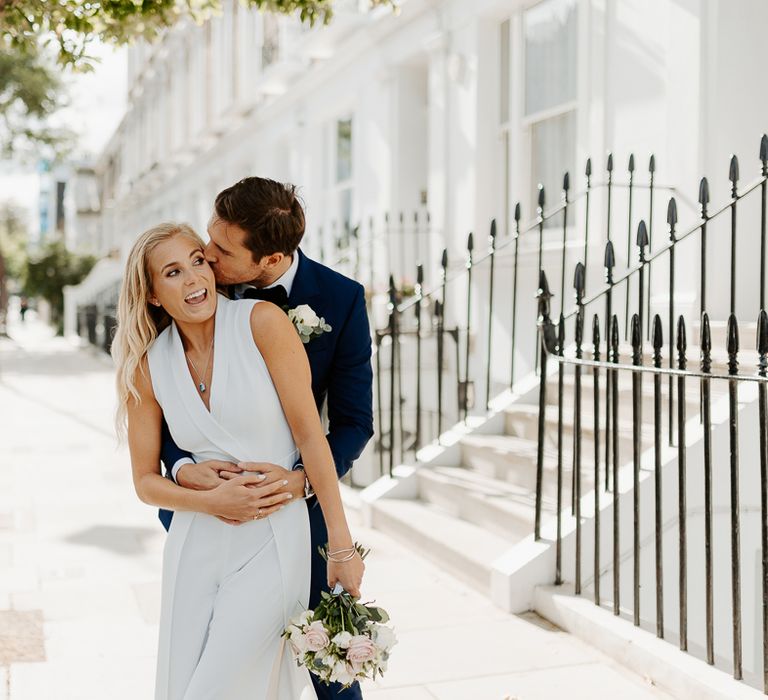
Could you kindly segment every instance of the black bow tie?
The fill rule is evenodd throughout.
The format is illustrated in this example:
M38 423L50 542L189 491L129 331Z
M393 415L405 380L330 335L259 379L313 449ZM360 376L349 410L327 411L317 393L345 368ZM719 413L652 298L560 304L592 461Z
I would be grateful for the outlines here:
M243 299L258 299L272 302L282 309L288 305L288 295L286 289L280 285L268 288L259 288L247 287L243 293Z

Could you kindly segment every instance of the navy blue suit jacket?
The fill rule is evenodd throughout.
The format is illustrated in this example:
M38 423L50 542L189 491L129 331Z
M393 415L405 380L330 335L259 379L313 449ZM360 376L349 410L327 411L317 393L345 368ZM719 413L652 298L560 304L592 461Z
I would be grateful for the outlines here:
M373 433L371 340L363 287L358 283L307 257L299 249L299 265L289 297L289 307L307 304L331 326L332 330L312 340L305 345L312 373L312 389L319 411L327 400L329 431L327 436L339 478L344 476L361 453ZM326 589L326 564L317 551L317 546L327 543L327 531L317 499L308 501L312 539L312 579L309 605L312 609L320 600L320 591ZM175 444L164 421L161 458L168 473L179 459L191 456ZM172 518L172 512L160 510L160 519L167 531Z

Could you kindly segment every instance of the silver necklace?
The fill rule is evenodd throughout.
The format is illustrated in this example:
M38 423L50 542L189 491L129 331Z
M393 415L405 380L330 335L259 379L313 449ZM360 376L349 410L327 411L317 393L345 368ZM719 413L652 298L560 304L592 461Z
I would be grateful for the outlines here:
M213 337L211 343L211 344L205 369L204 374L201 376L193 362L185 351L185 356L198 378L199 382L197 387L200 393L204 393L207 388L204 379L207 374L210 364L212 356L213 344Z

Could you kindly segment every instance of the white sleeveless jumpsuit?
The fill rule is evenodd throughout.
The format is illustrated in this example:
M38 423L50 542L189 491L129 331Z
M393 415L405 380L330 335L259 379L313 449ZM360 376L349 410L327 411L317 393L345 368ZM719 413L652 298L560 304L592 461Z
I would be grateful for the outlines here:
M309 594L311 558L309 521L305 501L298 499L269 517L234 527L204 513L175 512L164 548L162 600L155 699L160 700L310 700L316 699L307 670L298 667L280 637L289 619L307 607ZM271 462L291 469L297 457L297 450L266 364L251 336L250 314L255 301L231 301L219 295L215 320L213 370L210 390L210 412L205 408L186 363L182 343L175 323L163 331L149 350L148 357L153 388L175 442L198 461L210 459Z

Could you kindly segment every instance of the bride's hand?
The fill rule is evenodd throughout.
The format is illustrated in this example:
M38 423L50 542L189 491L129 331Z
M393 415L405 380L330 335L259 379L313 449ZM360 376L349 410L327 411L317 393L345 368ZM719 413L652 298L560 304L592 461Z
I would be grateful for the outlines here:
M229 520L246 521L267 517L281 508L292 500L288 494L284 493L285 486L284 482L280 480L263 485L264 477L256 474L243 474L227 481L213 489L205 492L208 503L208 513L215 516Z
M356 553L354 558L345 562L338 562L328 561L327 570L328 583L330 588L333 589L337 582L341 584L343 588L355 598L359 598L361 594L360 591L365 565L360 555Z

